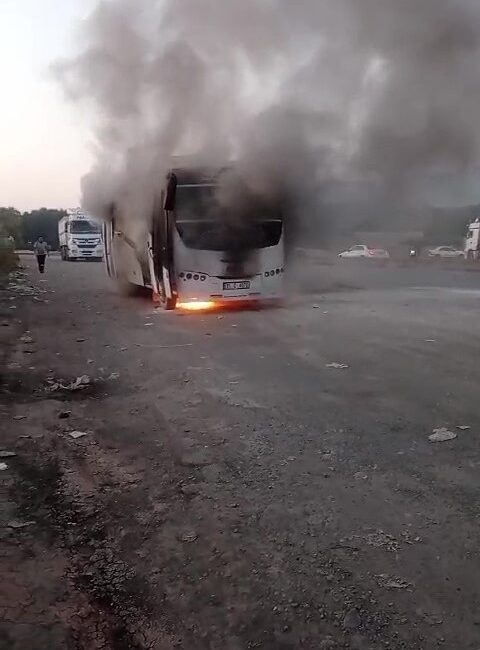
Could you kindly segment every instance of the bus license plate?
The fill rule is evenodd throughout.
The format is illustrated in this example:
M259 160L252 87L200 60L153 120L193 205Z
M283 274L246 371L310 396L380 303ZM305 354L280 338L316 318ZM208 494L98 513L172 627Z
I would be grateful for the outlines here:
M223 285L223 289L226 290L231 290L250 289L250 281L239 281L235 282L224 282Z

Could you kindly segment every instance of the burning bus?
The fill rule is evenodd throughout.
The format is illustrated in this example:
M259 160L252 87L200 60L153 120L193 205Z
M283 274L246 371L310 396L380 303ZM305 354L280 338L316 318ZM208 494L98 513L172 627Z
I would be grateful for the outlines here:
M122 214L116 206L111 206L109 217L104 226L105 262L108 275L129 287L144 287L151 290L153 299L166 309L205 309L220 304L277 300L282 297L285 258L284 247L284 221L277 201L266 199L249 191L244 185L237 184L234 200L225 201L223 180L233 173L231 169L172 168L165 179L152 213L145 236L135 238L132 229L136 215Z

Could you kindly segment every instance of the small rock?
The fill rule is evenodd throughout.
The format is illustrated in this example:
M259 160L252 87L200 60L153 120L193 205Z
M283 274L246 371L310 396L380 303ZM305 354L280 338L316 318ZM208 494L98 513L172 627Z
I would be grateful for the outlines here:
M62 411L58 414L58 418L61 419L67 419L70 417L71 413L71 411Z
M466 431L471 429L471 427L467 425L461 425L456 427L457 429L462 431Z
M333 362L333 363L326 364L326 368L333 369L348 369L349 367L348 365L340 363Z
M86 432L77 431L73 431L68 433L68 434L73 440L79 439L88 435Z
M17 415L13 417L13 420L19 421L25 419L26 419L27 416L23 415Z
M344 629L348 629L350 630L354 629L358 629L362 623L361 618L357 609L353 608L347 612L343 620L343 625Z
M440 428L434 429L432 434L429 437L430 442L443 442L452 440L457 438L457 434L451 431L444 427Z
M179 540L187 543L191 543L195 542L198 538L198 534L194 531L188 531L186 532L180 536Z
M0 471L4 471L8 469L8 465L6 463L0 462Z
M362 472L357 472L354 474L354 478L357 480L367 480L368 478L368 476Z
M83 338L77 338L76 341L77 343L81 343L86 342L87 339Z

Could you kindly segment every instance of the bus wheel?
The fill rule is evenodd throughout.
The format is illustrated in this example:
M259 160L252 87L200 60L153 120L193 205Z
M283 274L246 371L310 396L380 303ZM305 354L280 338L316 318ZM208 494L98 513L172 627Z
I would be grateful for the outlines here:
M171 297L173 298L168 298L164 301L163 306L165 310L175 310L176 306L176 298Z
M157 307L162 308L165 310L174 310L176 307L176 301L177 303L176 297L167 298L156 292L152 292L152 299L154 303Z

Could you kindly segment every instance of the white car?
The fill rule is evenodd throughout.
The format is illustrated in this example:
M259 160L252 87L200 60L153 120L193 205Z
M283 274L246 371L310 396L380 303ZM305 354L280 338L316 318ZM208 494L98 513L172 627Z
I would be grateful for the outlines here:
M339 253L338 258L357 258L380 259L388 259L390 256L388 252L384 249L374 248L364 245L355 245L346 251Z
M435 248L428 251L428 255L431 257L452 258L465 258L465 252L457 249L452 246L439 246Z

